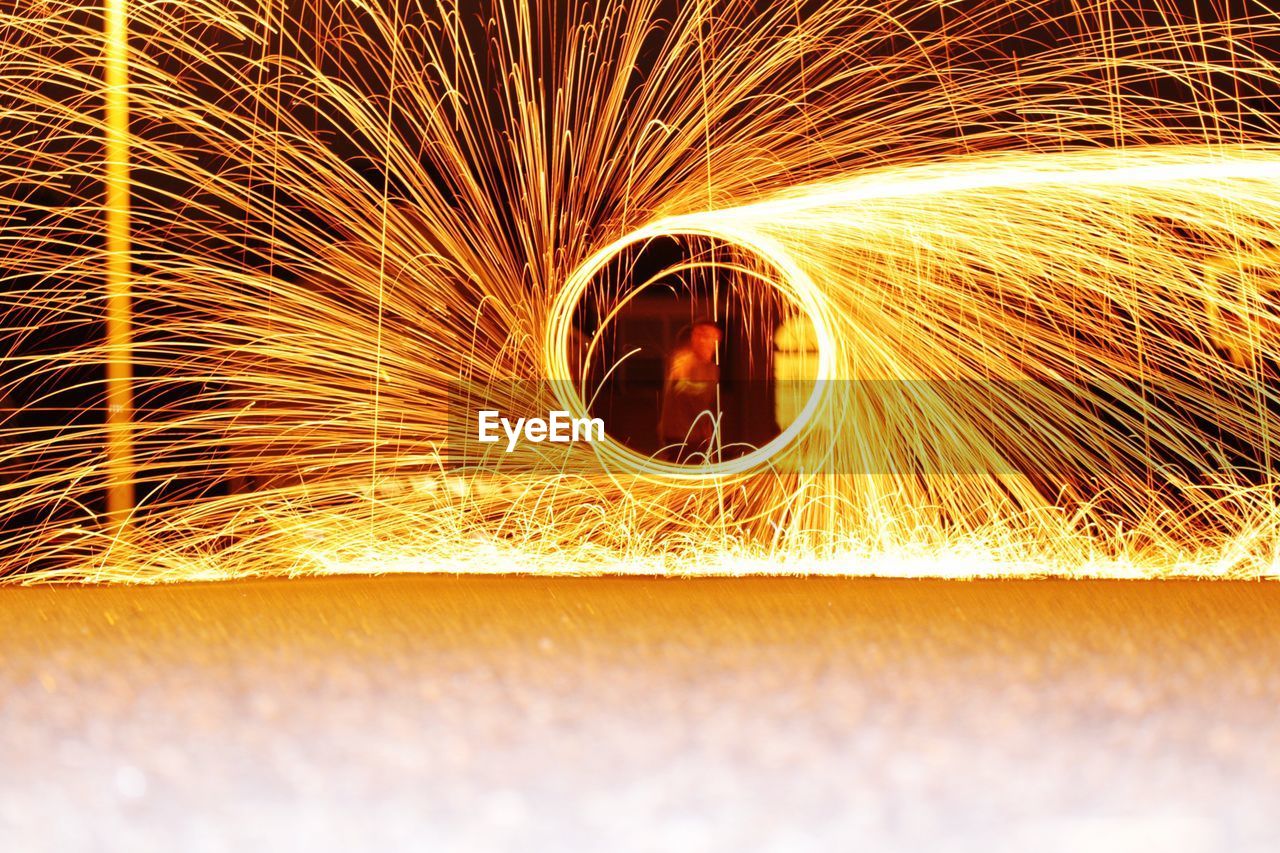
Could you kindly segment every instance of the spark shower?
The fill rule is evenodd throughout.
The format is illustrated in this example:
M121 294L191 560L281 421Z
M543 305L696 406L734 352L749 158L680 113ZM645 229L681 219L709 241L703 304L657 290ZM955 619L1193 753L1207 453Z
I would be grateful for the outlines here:
M1271 269L1280 258L1280 17L1260 2L750 2L703 0L429 3L416 0L185 0L146 4L28 1L0 12L0 272L4 285L3 569L13 577L145 581L324 571L825 572L907 575L1275 575L1279 521L1275 490L1280 333ZM598 274L631 246L673 235L701 235L737 249L736 270L760 294L782 292L814 327L817 381L800 417L766 448L704 471L651 463L609 440L508 472L457 467L447 420L459 384L501 410L585 412L589 389L574 386L573 315ZM868 400L869 382L897 391Z

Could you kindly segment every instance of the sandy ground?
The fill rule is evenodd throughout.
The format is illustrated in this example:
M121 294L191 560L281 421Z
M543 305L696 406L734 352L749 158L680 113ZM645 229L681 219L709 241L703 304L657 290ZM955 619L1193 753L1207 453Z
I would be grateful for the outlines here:
M144 851L426 849L796 850L801 849L1270 851L1280 844L1280 584L1170 582L562 579L390 576L131 588L0 588L0 851Z

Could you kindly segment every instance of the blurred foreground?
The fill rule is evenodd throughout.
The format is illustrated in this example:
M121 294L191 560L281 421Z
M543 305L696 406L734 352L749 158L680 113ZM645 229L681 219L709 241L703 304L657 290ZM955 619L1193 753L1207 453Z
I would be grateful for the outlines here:
M850 847L852 840L884 850L1274 850L1273 805L1280 794L1280 586L1270 583L570 578L388 576L143 587L0 587L0 850L284 850L541 848L728 850Z

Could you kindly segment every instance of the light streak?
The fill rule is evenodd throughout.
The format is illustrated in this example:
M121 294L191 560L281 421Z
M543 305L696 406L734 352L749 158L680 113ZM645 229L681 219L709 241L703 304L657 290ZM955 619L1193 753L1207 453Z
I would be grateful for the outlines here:
M1164 0L1060 14L1053 3L994 0L949 6L942 30L929 3L819 4L805 15L744 2L640 0L578 4L315 3L303 8L201 0L134 6L126 91L122 0L111 0L110 111L74 94L92 92L103 36L71 2L0 14L0 121L16 129L0 162L0 194L18 214L0 226L0 276L7 284L5 384L38 426L6 425L0 515L11 519L4 567L31 577L154 580L328 571L827 572L910 575L1275 575L1279 518L1270 470L1248 478L1223 462L1222 433L1272 459L1279 338L1263 286L1254 299L1223 291L1222 275L1280 247L1279 19L1263 8L1218 24L1198 23ZM644 460L613 441L578 449L608 463L608 476L570 456L516 473L477 477L451 469L448 442L450 391L461 378L501 409L544 379L571 376L570 332L578 298L613 257L659 235L703 235L731 248L813 320L821 385L777 441L706 473ZM115 412L105 425L49 414L48 390L102 367L108 381L86 386ZM850 389L863 380L926 381L887 402L862 399ZM96 140L110 140L107 212L80 179L98 178ZM767 465L817 448L826 473L769 473ZM50 354L30 346L50 329L84 339ZM111 535L133 481L139 488L127 538ZM102 245L109 265L108 331L100 333ZM1061 385L1084 382L1111 390L1074 400ZM584 404L561 383L557 400L579 417ZM994 383L981 400L951 379ZM57 205L29 200L32 185L60 195ZM1015 43L1017 27L1054 35ZM515 400L544 413L551 399Z
M105 52L106 152L105 174L106 194L105 217L106 238L107 342L109 354L106 363L108 446L107 474L108 480L107 515L112 526L123 536L134 505L134 469L132 439L133 419L132 382L132 281L130 257L130 214L128 67L128 0L106 0Z

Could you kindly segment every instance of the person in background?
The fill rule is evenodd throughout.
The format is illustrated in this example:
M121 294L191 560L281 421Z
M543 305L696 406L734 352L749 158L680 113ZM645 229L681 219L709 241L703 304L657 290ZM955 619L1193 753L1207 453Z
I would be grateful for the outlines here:
M718 390L721 371L716 358L723 332L715 322L700 321L690 327L667 358L658 431L665 459L680 462L709 454L718 424Z

